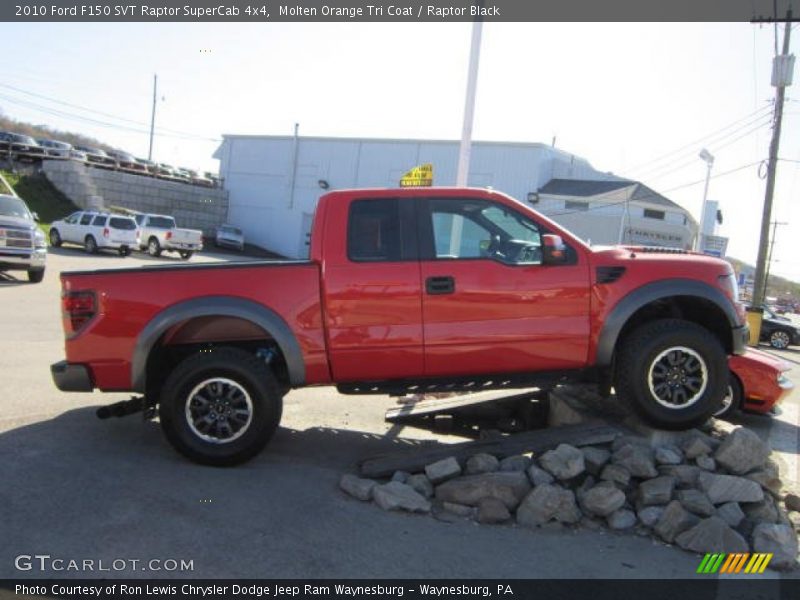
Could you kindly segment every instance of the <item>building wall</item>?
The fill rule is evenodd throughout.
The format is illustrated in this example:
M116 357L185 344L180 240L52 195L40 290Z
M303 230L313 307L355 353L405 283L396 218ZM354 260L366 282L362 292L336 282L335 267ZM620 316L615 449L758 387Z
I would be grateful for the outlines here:
M229 221L242 228L248 241L289 257L302 257L307 252L306 233L318 199L326 190L320 188L320 179L328 183L329 189L397 187L403 174L418 164L430 163L434 164L434 184L438 186L455 185L459 143L450 141L382 140L336 138L297 138L286 136L226 136L215 156L221 160L220 173L230 194ZM586 160L542 144L488 143L475 142L472 147L468 185L479 187L491 186L522 201L554 177L586 179L618 179L613 176L595 171Z
M80 208L122 207L138 211L173 215L180 227L202 229L205 236L212 236L216 227L224 222L228 213L228 193L225 189L209 188L162 180L144 176L91 167L72 161L47 160L42 162L44 173L57 189L67 196Z

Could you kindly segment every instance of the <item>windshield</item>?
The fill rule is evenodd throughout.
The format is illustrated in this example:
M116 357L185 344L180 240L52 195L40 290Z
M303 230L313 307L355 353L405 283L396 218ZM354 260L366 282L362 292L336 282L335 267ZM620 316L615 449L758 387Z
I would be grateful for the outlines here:
M30 145L37 145L37 143L32 137L24 135L16 134L12 134L15 142Z
M26 205L21 199L10 196L0 196L0 215L23 218L29 220L33 220L31 215Z

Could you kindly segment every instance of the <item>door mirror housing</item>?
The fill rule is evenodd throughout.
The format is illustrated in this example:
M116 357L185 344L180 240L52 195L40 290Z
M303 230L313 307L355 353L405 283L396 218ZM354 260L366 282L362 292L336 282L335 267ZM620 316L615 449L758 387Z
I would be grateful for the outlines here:
M543 258L542 263L545 265L554 265L565 264L567 261L567 249L562 239L559 235L551 234L544 234L542 237Z
M40 220L40 218L37 212L32 212L31 215L32 216L34 221L37 222L41 221Z

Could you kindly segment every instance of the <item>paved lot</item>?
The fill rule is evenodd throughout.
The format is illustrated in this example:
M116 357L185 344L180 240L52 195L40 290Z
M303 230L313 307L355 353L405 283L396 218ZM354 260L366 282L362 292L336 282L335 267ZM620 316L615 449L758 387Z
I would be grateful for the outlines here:
M63 358L58 273L62 270L151 264L155 259L139 255L90 257L75 249L57 249L50 255L47 276L41 285L0 281L0 389L3 401L0 416L0 498L0 577L159 576L286 578L359 577L461 578L612 577L690 578L697 565L697 557L646 538L584 531L533 531L512 527L479 526L469 523L446 524L427 517L392 514L348 498L338 491L337 480L360 457L435 436L427 432L406 428L391 428L383 422L383 413L394 401L383 397L343 397L331 389L293 391L287 398L282 427L266 451L253 461L235 469L204 468L184 461L165 442L156 423L143 423L138 416L99 422L93 414L98 405L126 398L120 394L64 394L52 385L48 365ZM192 572L146 572L128 562L120 572L16 571L15 556L48 554L55 558L96 561L170 559L194 561ZM798 396L795 391L778 419L742 417L774 445L793 480L798 481ZM229 260L233 255L201 254L191 260ZM800 351L781 353L800 366ZM800 367L791 376L800 384Z

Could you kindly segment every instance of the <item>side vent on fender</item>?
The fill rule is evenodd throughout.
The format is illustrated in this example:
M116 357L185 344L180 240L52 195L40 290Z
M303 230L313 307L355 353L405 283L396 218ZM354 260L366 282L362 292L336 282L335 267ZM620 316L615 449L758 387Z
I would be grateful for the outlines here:
M608 284L616 282L624 273L626 269L624 266L600 266L596 268L596 278L598 284Z

